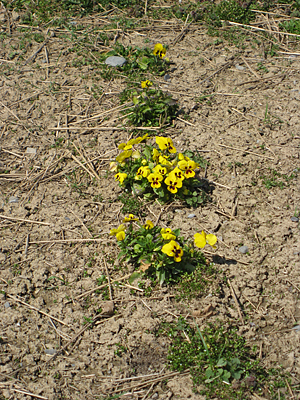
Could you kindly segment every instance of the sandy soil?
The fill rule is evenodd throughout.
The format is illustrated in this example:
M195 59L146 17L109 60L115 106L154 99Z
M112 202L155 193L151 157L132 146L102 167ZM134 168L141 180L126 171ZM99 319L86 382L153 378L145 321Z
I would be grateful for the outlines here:
M120 399L201 399L193 391L188 374L172 375L167 367L168 338L156 337L153 332L163 320L172 321L185 309L170 296L174 290L168 287L156 288L148 298L143 291L132 290L124 284L130 271L116 261L117 247L114 239L108 235L110 229L116 227L123 217L118 196L122 191L107 170L109 162L116 156L116 143L127 139L128 133L114 129L120 122L120 113L111 109L119 105L118 95L125 86L124 76L109 82L102 79L98 70L90 65L77 67L74 62L80 58L76 52L85 33L72 37L66 29L50 29L53 34L43 48L32 58L42 44L28 39L22 49L19 45L24 37L17 15L12 15L9 34L6 22L2 21L2 32L6 32L0 50L1 91L0 112L0 290L0 350L0 399L44 398L51 399L105 399L109 394L128 393ZM236 307L231 289L224 285L221 296L213 293L209 297L200 294L186 305L193 310L212 305L216 311L213 316L197 319L200 326L217 318L240 326L240 331L251 344L257 344L263 364L268 367L281 365L298 383L300 378L299 329L292 329L300 320L299 298L300 286L300 224L297 218L300 210L299 172L300 138L298 131L300 91L300 62L298 56L285 54L265 58L262 47L249 38L238 48L207 35L204 27L193 25L184 37L176 43L182 24L174 20L159 28L120 34L117 40L125 45L153 46L157 41L169 45L168 56L173 63L169 82L159 78L160 87L173 95L180 105L181 115L167 131L179 150L198 150L209 163L207 170L199 173L215 184L211 203L193 210L173 205L165 212L157 203L147 204L145 220L160 215L161 225L181 229L186 238L203 228L218 235L219 245L215 255L205 254L229 278L240 305ZM111 280L119 280L119 287L113 286L114 315L107 290L96 292L98 279L108 273ZM88 159L93 160L94 172L81 166ZM267 188L265 183L275 175L277 186ZM93 19L81 21L87 27L101 22ZM72 156L75 146L82 151L76 160ZM249 247L246 255L239 251L241 245ZM46 30L36 28L36 32L46 35ZM211 97L197 102L204 94ZM101 319L96 312L102 307ZM101 96L93 96L98 89ZM294 390L294 399L300 395ZM89 324L96 316L97 322Z

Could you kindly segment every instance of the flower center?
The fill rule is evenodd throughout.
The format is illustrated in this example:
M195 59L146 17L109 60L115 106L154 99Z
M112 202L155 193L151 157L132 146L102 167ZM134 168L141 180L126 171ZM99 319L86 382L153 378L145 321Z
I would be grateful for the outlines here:
M179 257L181 253L181 249L178 248L174 246L173 251L175 259L176 258L178 258Z

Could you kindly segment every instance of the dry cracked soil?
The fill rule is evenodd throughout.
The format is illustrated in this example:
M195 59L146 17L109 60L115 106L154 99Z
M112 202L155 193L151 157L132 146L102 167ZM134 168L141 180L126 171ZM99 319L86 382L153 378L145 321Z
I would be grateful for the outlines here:
M105 29L109 16L91 16L72 21L83 26L76 34L62 28L32 27L29 34L48 37L47 42L26 39L18 13L10 13L10 23L3 16L1 21L2 39L0 50L0 311L0 399L103 399L112 397L123 399L205 399L193 391L189 374L170 372L167 367L169 338L154 335L162 321L175 321L178 316L187 314L186 307L193 311L212 306L215 312L195 318L199 326L218 320L234 324L251 345L255 344L264 367L279 366L291 375L292 381L286 398L300 398L294 385L300 381L300 310L299 303L300 281L300 203L299 174L300 136L299 132L300 62L295 46L283 38L279 52L271 58L262 47L270 45L268 41L258 44L254 35L245 36L240 47L207 35L207 29L199 24L191 24L184 35L180 35L184 22L177 20L155 21L145 28L117 32L112 30L111 45L116 41L126 46L152 47L158 42L168 45L168 56L172 62L169 79L155 78L158 86L172 95L179 105L180 113L166 132L179 150L198 151L209 164L199 174L213 184L212 200L201 207L190 209L178 203L163 206L156 202L148 203L142 220L159 218L162 227L179 228L186 239L203 229L218 236L218 250L205 249L204 255L228 278L231 285L222 284L222 290L199 293L191 300L176 300L172 286L157 286L146 296L150 284L146 279L142 288L128 286L128 275L133 271L117 261L117 245L109 230L119 225L124 217L119 197L121 189L109 171L109 164L117 154L117 144L129 139L129 129L118 129L123 120L118 111L120 92L126 87L126 76L119 74L110 80L104 80L96 68L83 62L77 51L85 35L92 35L96 50L109 51L109 46L100 42L92 29ZM112 293L98 286L104 276L110 276ZM269 398L267 389L263 397L249 394L249 399ZM88 50L92 55L95 49L92 45Z

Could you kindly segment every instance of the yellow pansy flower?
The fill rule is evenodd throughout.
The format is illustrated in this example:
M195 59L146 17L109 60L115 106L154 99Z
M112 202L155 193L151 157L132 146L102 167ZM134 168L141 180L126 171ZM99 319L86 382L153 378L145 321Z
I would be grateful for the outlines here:
M178 189L182 187L182 180L176 179L177 178L173 175L172 177L171 173L164 181L167 186L167 189L172 193L177 193Z
M129 150L133 147L132 146L129 142L126 143L120 143L118 147L118 149L123 150Z
M160 149L161 150L166 150L166 149L171 153L176 153L177 151L173 145L172 139L171 138L159 137L157 135L156 140L156 142Z
M157 162L160 156L160 153L157 149L153 148L153 155L152 157L153 161Z
M140 159L141 157L141 153L137 150L135 151L133 151L132 154L132 158L135 159Z
M203 230L200 235L200 233L196 233L194 236L194 242L196 246L200 248L204 248L206 244L208 244L214 248L216 248L215 243L216 245L217 239L217 238L215 235L211 234L206 234Z
M149 80L145 80L147 81L142 81L141 83L141 87L144 89L145 87L146 89L153 85L153 83Z
M145 134L145 135L141 137L137 137L136 139L137 143L136 141L137 144L140 143L148 138L148 133Z
M157 165L153 168L153 172L157 173L161 175L165 175L167 173L167 169L164 167L158 164L159 165Z
M160 155L158 160L160 164L165 165L169 167L172 167L172 163L166 158Z
M124 218L123 223L134 221L138 221L139 219L134 216L133 214L129 214L129 216Z
M150 168L147 166L141 166L138 170L135 178L136 180L140 180L144 177L147 177L151 172Z
M148 220L147 219L145 225L142 226L146 229L152 229L154 227L154 223L153 225L152 221Z
M162 60L165 57L166 53L166 48L164 48L162 44L158 43L157 43L154 48L153 54L156 55L158 55Z
M157 188L161 187L161 181L163 180L163 176L161 174L155 173L151 173L147 178L150 183L152 188Z
M167 229L162 228L161 230L161 234L164 240L171 240L176 239L176 235L174 235L174 234L170 228L165 228Z
M115 175L115 180L117 180L122 184L127 177L127 174L126 173L122 173L120 172Z
M178 158L181 162L181 160L189 161L191 159L189 157L185 156L183 155L185 154L180 153L178 154Z
M132 154L132 150L128 150L124 151L117 156L116 159L117 162L122 163L125 159L129 158Z
M170 257L174 257L174 259L176 262L180 262L183 254L183 251L179 244L176 241L172 240L169 243L165 244L162 248L162 252L166 254Z
M186 178L190 178L195 176L195 173L194 168L195 170L198 166L193 160L185 161L186 160L182 160L178 162L178 167L185 172L184 173L184 174Z
M169 175L174 175L176 179L181 180L181 181L185 179L185 177L183 171L177 167L173 169Z
M125 238L125 227L124 225L120 225L117 229L113 229L110 231L110 235L112 236L116 236L116 239L120 241L124 240Z
M118 165L116 162L111 162L110 165L109 169L111 169L109 170L113 172L117 171Z

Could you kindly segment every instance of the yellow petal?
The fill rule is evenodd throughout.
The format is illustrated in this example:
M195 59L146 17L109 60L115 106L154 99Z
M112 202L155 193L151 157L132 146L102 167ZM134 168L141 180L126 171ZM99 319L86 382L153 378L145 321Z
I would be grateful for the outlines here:
M201 235L200 233L196 233L194 236L194 242L196 246L200 248L204 248L206 244L206 235L204 231L202 231Z
M217 241L217 237L216 236L212 234L208 234L207 236L206 234L206 242L213 247L215 246L213 245L215 245Z
M116 234L116 239L120 241L124 240L125 238L125 232L123 231L121 231Z

